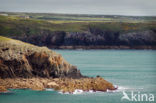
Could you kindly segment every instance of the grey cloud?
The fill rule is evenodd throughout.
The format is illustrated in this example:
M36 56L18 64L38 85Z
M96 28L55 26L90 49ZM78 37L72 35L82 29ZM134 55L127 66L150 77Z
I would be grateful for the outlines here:
M156 8L155 3L156 5L156 0L0 0L0 11L6 11L25 12L43 12L62 13L66 13L85 14L107 14L112 15L110 14L125 15L155 15L156 17Z

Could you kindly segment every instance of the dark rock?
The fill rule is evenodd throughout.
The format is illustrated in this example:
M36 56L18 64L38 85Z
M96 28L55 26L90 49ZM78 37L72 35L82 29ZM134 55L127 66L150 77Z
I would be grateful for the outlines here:
M121 45L138 46L136 45L156 45L156 33L155 33L152 31L147 30L147 31L134 32L123 34L119 36L119 40L121 43Z
M125 33L117 31L103 30L96 28L89 28L91 29L87 32L68 32L60 31L54 32L46 31L42 31L41 34L37 35L33 35L20 37L12 37L18 39L19 39L26 42L41 46L48 46L49 48L53 48L57 49L61 47L59 46L76 46L72 48L75 48L79 46L84 46L84 48L88 46L95 46L95 48L100 46L106 46L109 48L107 49L115 47L114 49L119 48L122 46L128 46L125 48L133 48L137 46L143 46L140 48L149 48L146 46L151 46L150 48L155 47L156 45L156 33L154 29L152 30L133 31L130 31ZM102 50L103 47L101 47ZM93 47L92 49L94 49ZM110 46L112 47L109 47Z

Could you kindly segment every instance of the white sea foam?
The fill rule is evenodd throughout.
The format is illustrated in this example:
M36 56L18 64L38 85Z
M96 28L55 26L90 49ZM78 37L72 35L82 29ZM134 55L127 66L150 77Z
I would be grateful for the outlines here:
M71 93L69 92L64 92L60 91L57 93L64 94L80 94L84 93L84 91L80 89L76 89L75 91Z
M47 88L46 91L53 91L55 90L51 88Z
M85 91L79 89L77 89L71 94L81 94Z
M94 93L94 91L93 90L89 90L89 93Z
M57 93L66 94L79 94L92 93L102 93L102 91L93 91L95 90L84 91L80 89L76 89L75 91L71 93L67 92L63 93L64 92L60 91ZM108 91L107 89L107 92L113 92L115 90Z
M57 93L64 94L71 94L68 92L62 93L64 92L60 91Z
M130 90L135 90L144 89L142 88L132 88L124 86L119 86L115 85L113 86L117 89L115 90L107 90L106 92L112 93L116 92L120 92ZM78 89L75 90L75 91L71 93L67 92L63 93L62 91L59 91L59 93L64 94L78 94L91 93L104 93L101 91L92 91L94 90L85 91Z

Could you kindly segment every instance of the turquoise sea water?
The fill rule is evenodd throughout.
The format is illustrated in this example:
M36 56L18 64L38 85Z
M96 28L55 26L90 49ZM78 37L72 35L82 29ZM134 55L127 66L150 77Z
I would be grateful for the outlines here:
M0 103L126 103L132 103L137 101L131 101L125 100L121 101L121 99L123 95L122 91L124 91L129 95L127 96L131 97L131 93L137 94L136 99L139 95L147 93L148 98L150 94L151 94L155 96L155 101L151 103L156 103L156 51L152 50L54 50L57 52L63 55L63 56L66 60L72 64L77 66L81 71L83 75L91 76L94 77L97 75L99 75L111 82L119 87L119 90L112 92L101 92L93 93L71 94L62 94L55 91L43 91L21 90L10 90L13 92L9 94L0 94ZM144 101L140 101L140 103L149 103L149 101L145 101L144 97Z

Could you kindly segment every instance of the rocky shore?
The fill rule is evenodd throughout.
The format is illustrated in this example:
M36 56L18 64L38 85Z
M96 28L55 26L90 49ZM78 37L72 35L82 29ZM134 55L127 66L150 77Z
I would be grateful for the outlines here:
M36 90L43 90L46 88L53 88L60 91L64 92L68 92L72 93L75 89L81 89L85 91L93 90L95 91L99 91L114 90L115 88L111 83L107 81L100 77L92 78L87 77L82 75L78 69L77 68L77 67L70 64L66 61L64 59L61 55L45 47L39 47L26 43L16 40L0 36L0 92L4 92L8 90L10 88L17 89L21 89L26 88Z
M15 89L28 89L37 90L41 90L41 91L46 89L47 88L53 88L55 90L60 91L64 93L66 92L73 93L75 89L80 89L84 91L90 91L88 90L98 91L102 91L104 92L108 90L115 90L114 86L109 82L100 77L94 78L83 78L79 79L65 78L41 78L37 77L39 78L12 78L0 79L0 92L3 92L10 88Z

